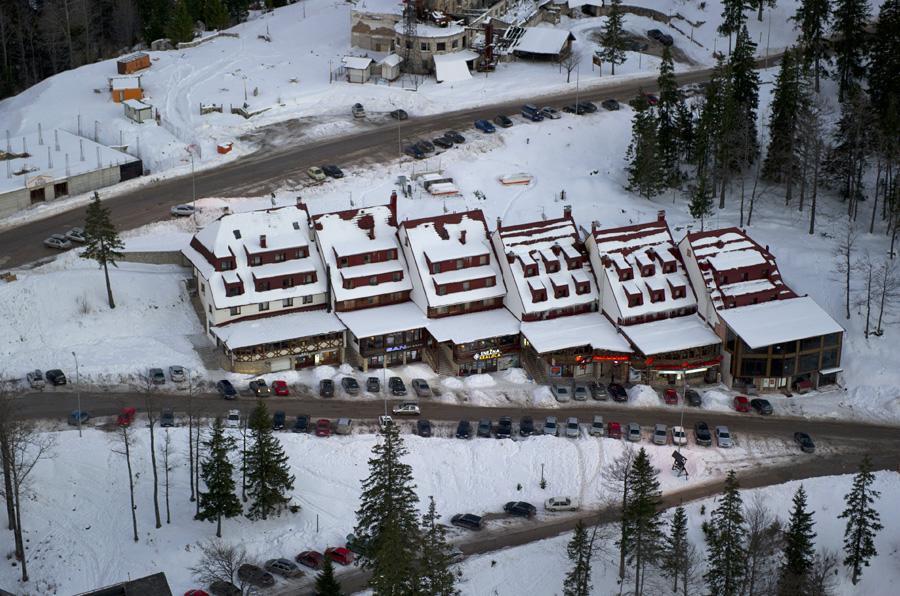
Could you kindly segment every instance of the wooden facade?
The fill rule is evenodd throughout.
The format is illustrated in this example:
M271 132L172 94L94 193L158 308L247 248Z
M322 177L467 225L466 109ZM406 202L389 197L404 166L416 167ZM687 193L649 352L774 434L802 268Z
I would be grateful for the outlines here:
M726 336L725 348L730 356L729 371L737 384L753 385L763 391L807 389L817 387L823 382L818 371L838 369L841 365L842 341L843 333L836 333L770 345L754 350L741 340L729 327Z

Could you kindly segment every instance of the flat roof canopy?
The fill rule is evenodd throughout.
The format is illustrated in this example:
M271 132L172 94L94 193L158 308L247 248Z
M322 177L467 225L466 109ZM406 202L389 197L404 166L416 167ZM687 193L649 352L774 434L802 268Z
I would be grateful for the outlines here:
M677 317L636 325L622 326L621 330L644 355L661 354L721 343L721 339L713 331L697 314L687 316Z
M477 340L519 334L519 321L505 308L499 308L490 310L429 320L428 327L429 332L438 342L451 341L456 344L468 343Z
M606 317L599 313L586 313L540 321L521 323L521 332L539 354L544 354L575 347L590 345L592 349L624 353L632 353L631 348L623 336L619 334Z
M237 322L230 324L212 327L211 331L231 350L242 348L343 331L345 327L335 315L324 310L315 310Z
M774 344L830 334L844 332L843 328L814 301L807 296L784 300L779 300L718 311L720 318L752 349L756 349Z
M338 317L357 338L370 337L427 327L428 320L424 313L412 301L399 304L338 313Z

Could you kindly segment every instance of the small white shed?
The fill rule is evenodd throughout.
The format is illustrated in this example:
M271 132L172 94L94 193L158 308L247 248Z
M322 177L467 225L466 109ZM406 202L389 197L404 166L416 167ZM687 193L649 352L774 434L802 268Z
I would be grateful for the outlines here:
M381 77L387 80L392 81L399 77L400 73L400 66L402 59L398 54L392 53L385 57L378 63L381 68Z
M353 83L366 83L370 77L370 67L373 59L366 57L346 56L342 58L342 63L346 71L348 82Z
M153 111L152 106L139 100L132 99L123 100L124 112L126 117L138 123L143 123L144 121L153 119Z

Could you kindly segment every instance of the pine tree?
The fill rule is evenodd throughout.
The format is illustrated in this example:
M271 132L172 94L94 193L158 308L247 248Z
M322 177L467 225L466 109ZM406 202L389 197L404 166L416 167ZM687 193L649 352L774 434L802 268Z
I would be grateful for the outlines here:
M272 420L263 402L259 401L250 416L248 423L251 439L251 445L246 455L247 492L252 502L247 515L251 519L267 519L270 514L279 515L290 500L289 492L293 490L295 477L291 475L287 457L282 446L272 432Z
M827 34L831 7L830 0L802 0L793 18L796 28L800 30L799 41L804 68L813 68L815 83L815 90L818 94L820 87L820 77L827 76L827 66L830 62L829 55L829 42Z
M136 3L142 26L142 35L144 39L148 44L153 41L161 38L165 35L171 7L171 0L142 0Z
M807 512L807 499L805 490L801 484L793 499L793 507L789 523L784 538L784 557L781 568L778 589L779 596L790 596L807 593L808 575L812 568L815 556L814 541L816 534L813 530L813 512Z
M418 556L418 593L436 596L454 596L459 593L455 586L457 575L452 571L453 559L451 547L447 541L446 534L446 527L439 523L439 517L437 513L434 498L429 497L429 507L421 522L421 539Z
M369 584L375 594L382 596L414 594L416 583L416 553L419 531L416 518L416 508L418 498L414 490L411 467L400 460L408 453L399 434L398 425L388 425L382 432L384 437L372 449L373 457L368 461L370 474L362 483L361 507L357 510L356 538L367 547L366 554L360 557L360 566L372 572Z
M628 174L628 190L649 198L662 192L665 185L665 175L659 157L659 150L656 126L656 119L653 109L641 99L641 104L633 117L632 128L632 140L626 155L628 163L626 170Z
M732 470L727 475L719 506L712 511L710 521L704 523L703 529L707 546L707 570L704 576L709 592L718 596L736 596L741 593L742 580L745 572L746 546L746 537L747 531L742 511L743 505L734 471Z
M227 10L221 0L207 0L204 7L204 20L207 27L211 29L219 30L224 29L229 25L230 17Z
M721 15L721 22L717 30L720 35L729 37L745 26L746 18L744 14L745 9L749 6L748 0L722 0L723 11ZM729 39L729 48L731 47Z
M875 478L867 455L861 463L858 472L855 476L851 490L845 497L846 508L837 519L847 519L844 538L844 563L851 571L851 581L855 585L859 582L863 567L868 567L871 559L877 555L874 540L876 533L883 529L878 511L871 506L880 496L880 492L872 488Z
M849 201L849 213L852 217L854 204L863 198L864 176L868 159L871 153L873 125L871 111L867 96L862 90L853 89L841 104L841 115L832 134L833 144L827 159L826 170L831 184L837 188L842 198Z
M659 92L659 99L656 107L657 119L657 141L661 163L665 179L669 186L677 186L681 177L679 169L680 139L683 124L679 123L680 112L684 107L679 94L677 84L674 75L674 68L670 49L666 46L663 51L657 83Z
M697 166L698 175L715 176L718 168L716 161L722 116L722 108L726 87L726 68L723 60L719 59L705 90L702 104L699 111L700 115L694 131L694 139L691 158L692 163ZM710 188L715 186L711 183Z
M125 247L119 237L115 227L110 218L110 210L101 204L99 196L95 191L93 201L88 205L84 230L85 248L80 255L83 258L95 260L104 272L109 307L114 310L115 302L112 293L108 270L109 265L117 266L116 260L122 257L121 249Z
M835 57L837 79L839 83L839 101L843 101L848 94L860 87L860 83L866 74L867 41L867 34L866 30L871 16L868 0L835 0L833 14L832 34L833 38L832 45Z
M241 22L247 17L249 4L250 4L249 0L224 0L227 9L233 21L237 22Z
M734 51L730 58L728 71L730 84L729 95L737 110L736 116L739 120L735 145L743 149L736 155L740 167L751 164L755 159L758 153L757 113L759 100L759 78L755 62L756 45L751 39L745 25L739 32L735 44Z
M315 592L316 596L342 596L341 586L334 573L334 567L330 558L325 556L322 569L316 578L315 585Z
M222 518L232 518L242 513L242 507L235 490L235 482L233 478L234 467L229 458L231 453L236 449L236 439L225 434L221 419L216 417L209 440L203 443L208 455L201 463L201 476L207 488L207 492L201 492L199 496L200 504L200 511L197 518L206 521L216 521L217 525L216 536L221 538L221 526Z
M567 547L567 554L572 566L564 581L563 592L564 596L589 596L591 592L591 560L593 553L592 538L580 519L575 528L572 538Z
M625 38L623 18L623 14L621 10L621 0L611 0L609 13L607 14L606 21L602 29L600 39L600 44L602 48L599 52L602 61L611 64L611 74L615 75L615 65L624 63L626 59L625 46Z
M763 21L763 11L765 7L773 8L776 4L776 0L748 0L748 8L756 8L758 12L757 17L758 21Z
M796 145L799 124L798 117L801 96L800 92L799 67L797 63L797 49L791 48L784 52L779 73L775 83L769 123L769 143L763 167L763 174L766 179L788 185L788 201L790 200L791 188L798 169L795 159L797 149Z
M891 102L897 103L900 99L900 49L900 0L886 0L881 7L872 40L870 55L871 59L868 78L870 98L876 113L882 122L886 121ZM892 128L890 134L897 135L897 128ZM881 127L887 134L888 130L883 124Z
M661 493L658 478L658 471L653 467L645 450L641 447L630 470L629 486L630 496L623 512L628 563L634 566L635 576L635 584L634 595L639 596L643 593L646 567L656 561L663 538L660 507L661 503L660 497Z
M167 35L173 44L192 41L193 37L194 24L187 6L186 0L178 0L175 4L168 21L167 28Z
M673 593L677 593L680 580L684 581L688 564L688 551L689 545L687 533L687 515L683 506L678 506L670 523L669 535L665 537L660 559L661 563L660 567L663 575L673 581Z
M707 175L704 171L698 171L696 178L697 182L691 188L689 207L689 212L693 218L700 221L702 232L705 227L705 220L713 214L713 205L712 188Z

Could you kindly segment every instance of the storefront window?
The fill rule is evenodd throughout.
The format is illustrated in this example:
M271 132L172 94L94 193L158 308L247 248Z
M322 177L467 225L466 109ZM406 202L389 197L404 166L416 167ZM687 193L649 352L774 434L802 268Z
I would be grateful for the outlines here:
M796 352L796 344L795 340L790 342L786 342L774 344L772 354L790 354Z
M824 369L836 366L838 363L838 350L827 350L822 353L822 358L821 365L823 369Z
M798 360L798 373L804 373L816 370L819 368L819 352L802 356Z
M826 347L835 346L840 343L840 338L841 334L839 333L828 334L828 335L824 336L824 344Z
M743 359L741 366L741 376L754 377L765 376L767 360L763 359Z
M800 351L805 351L817 349L821 348L821 337L814 337L801 340L800 345Z

